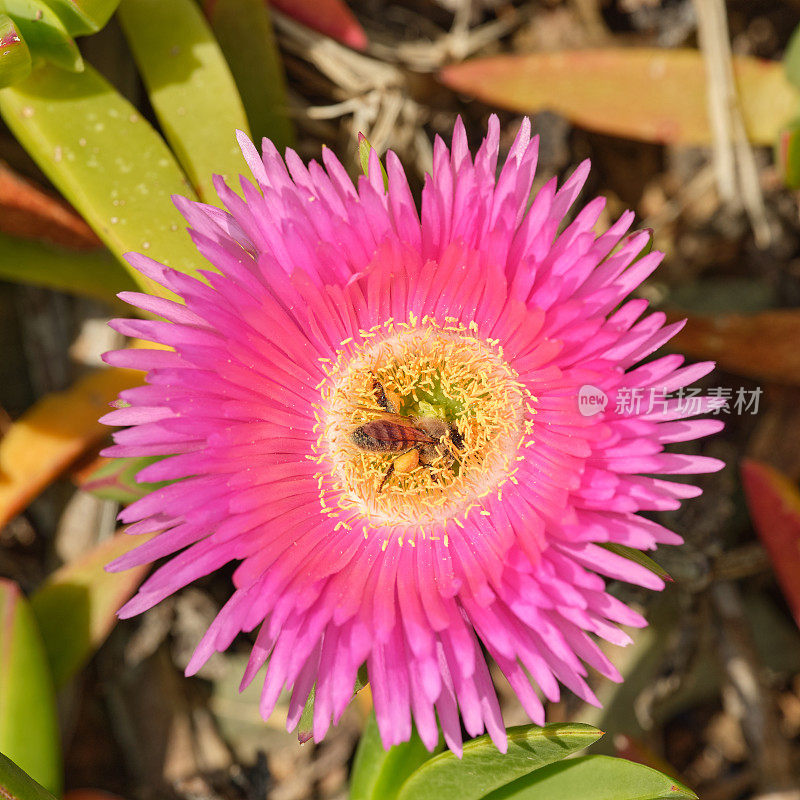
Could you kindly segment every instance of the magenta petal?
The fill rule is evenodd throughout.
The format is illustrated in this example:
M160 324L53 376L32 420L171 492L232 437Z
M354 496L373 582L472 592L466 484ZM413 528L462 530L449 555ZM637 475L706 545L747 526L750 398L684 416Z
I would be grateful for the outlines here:
M457 120L450 147L438 136L419 208L397 155L387 152L385 186L377 151L355 185L330 148L307 166L294 150L282 155L266 140L260 152L241 131L236 136L254 180L213 181L224 207L174 197L200 255L213 266L196 279L139 254L127 255L132 266L177 296L177 301L128 291L120 297L149 316L111 322L119 333L170 347L107 352L107 364L144 373L144 385L124 391L102 422L117 427L108 457L157 457L136 476L140 482L166 482L119 514L131 534L156 534L109 566L114 571L165 559L118 614L140 614L181 588L234 562L232 593L198 645L186 671L191 674L240 635L258 630L241 686L263 674L260 711L266 718L289 690L287 727L296 728L310 692L315 691L314 729L300 733L319 742L346 711L360 666L367 667L381 739L386 748L409 739L414 724L426 748L434 750L440 735L458 757L463 753L462 726L472 737L486 731L502 753L508 741L485 653L496 661L534 723L545 723L542 696L557 702L563 685L591 704L599 702L586 680L590 667L612 681L621 677L596 640L623 647L631 639L619 626L643 627L645 619L606 591L607 578L660 590L664 582L645 567L600 545L614 543L642 551L682 542L678 534L638 513L675 509L701 489L670 477L716 471L723 463L701 454L683 455L672 446L718 432L723 398L701 396L689 386L712 369L710 362L685 365L681 355L648 358L681 328L630 294L658 266L662 253L641 254L651 235L628 232L634 215L626 211L606 231L596 232L606 204L603 197L575 206L590 171L586 161L560 186L552 178L532 197L539 145L526 118L502 162L500 121L492 114L486 138L472 158L464 124ZM399 420L436 451L451 441L458 471L447 461L413 467L414 449L363 447L366 425L382 415L376 404L448 419L444 433L429 433L436 420ZM388 392L379 400L376 371L396 365ZM393 459L400 451L413 459L404 472ZM639 407L625 407L625 397L640 397ZM435 472L437 484L414 483Z

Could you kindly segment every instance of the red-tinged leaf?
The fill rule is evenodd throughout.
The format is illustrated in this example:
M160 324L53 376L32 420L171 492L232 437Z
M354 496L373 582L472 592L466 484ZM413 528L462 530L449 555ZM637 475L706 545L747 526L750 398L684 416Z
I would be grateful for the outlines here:
M63 800L123 800L117 795L99 790L93 789L76 789L70 791L65 794Z
M108 404L117 398L120 391L142 383L141 373L129 370L104 369L83 377L66 391L46 396L14 422L0 442L0 527L18 513L68 466L92 446L108 434L109 428L98 421L99 416L108 411Z
M800 628L800 491L786 476L767 464L751 459L744 459L741 466L741 473L746 500L754 526L770 558L779 583L796 622Z
M83 62L79 49L56 13L43 0L4 0L1 4L6 12L13 18L30 51L34 63L45 60L62 69L73 71L83 70Z
M55 692L41 636L29 604L14 581L0 579L0 751L33 779L55 794L59 794L62 781L60 743L56 713Z
M777 154L776 161L782 178L786 186L791 189L800 189L800 124L796 121L781 132L777 144Z
M142 469L162 459L157 457L119 458L109 458L99 457L90 465L73 474L73 478L82 490L89 492L100 498L113 500L124 505L130 504L155 490L168 484L168 482L150 483L139 483L135 477Z
M28 46L14 21L4 14L0 14L0 88L12 85L26 77L31 72L32 60Z
M670 348L694 358L715 360L720 368L750 378L783 384L800 385L800 349L796 346L800 337L800 312L793 310L772 310L751 315L731 314L700 316L689 315L685 326L670 342ZM669 321L684 319L688 315L678 312L669 312Z
M103 542L87 553L53 573L31 598L31 605L43 636L45 648L56 688L62 687L83 665L102 644L116 623L116 612L135 592L148 569L147 565L133 568L122 573L107 573L105 566L147 540L148 536L131 536L118 532L114 537Z
M341 0L268 0L269 4L299 22L357 50L364 50L368 43L365 32L345 3Z
M712 141L707 109L705 68L700 51L685 49L626 48L597 49L489 57L448 66L440 72L440 78L449 88L475 97L487 103L522 113L533 113L545 109L555 111L581 126L608 134L651 142L699 145ZM750 140L757 144L772 145L781 130L796 113L800 94L790 85L781 64L748 57L736 57L733 63L745 124Z
M87 224L65 203L20 176L7 166L0 162L0 231L14 236L43 240L54 244L76 249L96 249L102 247L102 243Z

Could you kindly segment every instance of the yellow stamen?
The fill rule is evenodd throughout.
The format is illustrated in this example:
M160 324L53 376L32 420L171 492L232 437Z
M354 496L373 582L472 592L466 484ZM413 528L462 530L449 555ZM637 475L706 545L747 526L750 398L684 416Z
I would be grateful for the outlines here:
M465 326L453 317L445 318L444 325L427 316L420 320L410 313L408 323L390 319L343 341L335 357L322 363L326 376L320 389L322 425L312 456L321 463L317 478L322 509L332 516L346 510L348 520L359 516L371 527L398 527L397 542L413 544L416 536L425 538L427 525L442 525L452 519L460 528L473 506L487 516L480 500L496 492L500 497L505 481L517 482L515 475L521 447L529 445L535 401L505 360L498 339L480 339L475 322ZM363 451L351 441L352 431L383 414L373 390L377 380L387 396L411 425L416 415L442 418L457 434L442 436L434 446L429 446L421 465L419 449L393 453Z

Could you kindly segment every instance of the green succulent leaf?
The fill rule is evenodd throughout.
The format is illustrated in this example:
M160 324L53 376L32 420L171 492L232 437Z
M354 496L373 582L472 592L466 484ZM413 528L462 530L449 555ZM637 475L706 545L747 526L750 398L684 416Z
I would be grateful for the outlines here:
M776 149L776 160L780 173L785 185L791 189L800 189L800 120L796 120L780 133Z
M590 745L602 736L602 731L587 725L574 723L570 724L552 724L544 727L524 726L507 729L508 753L501 754L486 734L464 744L463 757L459 760L450 750L440 754L422 764L403 784L398 795L399 800L479 800L495 790L532 772L562 759Z
M31 605L43 637L45 650L55 687L62 688L102 644L117 621L116 612L133 595L149 567L135 567L122 574L108 573L104 567L143 542L142 538L119 533L53 573L31 597Z
M136 285L130 275L107 250L76 251L36 240L10 236L0 232L0 279L30 284L91 297L113 304L117 303L116 294L124 290L136 290Z
M671 582L674 580L665 569L655 561L640 550L620 544L607 542L609 543L600 543L600 546L613 553L628 559L644 567L652 572L665 581Z
M386 752L382 744L374 713L370 717L360 739L351 776L349 800L395 800L404 781L420 766L435 755L428 752L415 730L409 741L392 747Z
M258 143L265 137L271 140L280 151L293 144L294 132L289 116L285 73L266 5L263 0L206 0L203 4L204 10L236 82L247 116L254 141Z
M62 20L68 32L73 36L85 35L95 33L104 27L116 9L119 4L120 0L43 0Z
M141 288L155 294L168 295L167 291L129 266L121 257L128 251L142 252L190 275L207 266L186 234L178 233L186 224L170 199L173 194L196 197L163 140L128 101L88 64L83 73L70 73L51 66L38 67L26 80L0 92L0 113L11 130L44 172L120 260Z
M485 796L483 800L578 800L673 800L697 800L697 795L677 781L649 767L622 759L599 755L591 755L568 760L539 769Z
M32 64L30 51L18 27L12 19L4 14L0 13L0 88L9 86L23 79L30 73Z
M111 459L102 465L91 474L85 482L81 483L81 489L92 493L100 498L113 500L125 505L132 503L155 490L166 486L170 482L148 483L139 483L136 479L136 474L147 466L161 460L161 456L155 457L140 457Z
M30 606L17 585L12 581L0 579L0 750L33 778L55 794L59 794L62 780L59 731L57 722L54 685L40 632Z
M43 59L66 70L77 71L83 70L83 61L77 46L58 16L53 10L38 0L0 0L0 12L4 12L14 20L30 49L34 59Z
M56 800L55 797L6 756L0 753L0 794L7 800Z
M800 88L800 26L797 26L791 36L784 53L783 64L786 75L789 81L796 87Z
M370 143L362 133L359 133L358 140L359 158L363 174L369 176L369 171L370 155L373 149ZM388 192L388 175L382 161L378 159L383 179L384 189Z
M207 202L216 202L211 177L216 173L231 178L249 171L236 141L235 133L238 128L249 134L249 127L241 99L225 58L205 19L193 0L122 0L119 11L119 18L147 88L151 102L168 141L201 199Z
M314 709L316 694L316 684L311 690L305 706L298 724L298 739L302 744L309 740L312 736ZM363 665L359 668L353 690L353 696L366 686L368 682L367 667Z

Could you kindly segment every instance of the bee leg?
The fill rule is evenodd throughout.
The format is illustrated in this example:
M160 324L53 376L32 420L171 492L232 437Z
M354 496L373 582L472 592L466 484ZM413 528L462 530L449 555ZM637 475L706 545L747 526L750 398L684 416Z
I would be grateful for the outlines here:
M378 405L384 410L390 413L398 413L401 403L399 396L395 393L387 390L373 375L372 386L372 391Z
M384 487L388 480L395 470L394 462L392 462L384 476L382 481L378 489L378 493L381 493Z
M454 423L450 423L449 428L450 438L454 446L459 450L463 450L465 445L463 437L457 427Z

